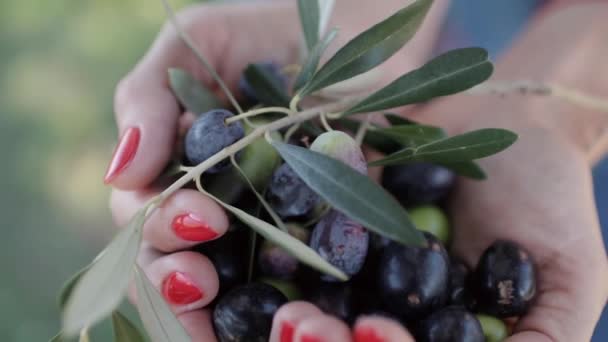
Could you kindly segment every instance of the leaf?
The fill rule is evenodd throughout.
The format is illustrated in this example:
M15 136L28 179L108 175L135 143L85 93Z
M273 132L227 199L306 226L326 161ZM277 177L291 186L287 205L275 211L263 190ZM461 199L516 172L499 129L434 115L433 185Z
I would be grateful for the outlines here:
M357 113L378 111L414 103L426 101L436 97L453 94L470 88L488 79L492 73L493 69L492 63L488 60L488 52L480 48L464 48L450 51L435 58L417 70L407 73L346 111L345 115Z
M173 92L183 106L189 111L195 114L199 114L207 112L213 109L221 108L222 104L212 91L207 88L199 81L192 76L187 71L177 68L171 68L168 70L169 76L169 82Z
M308 265L318 270L323 273L344 281L349 280L346 274L329 263L308 246L302 242L287 233L282 231L278 228L256 217L251 215L240 209L223 202L209 194L219 204L236 216L239 220L250 227L267 240L282 248L303 263Z
M400 164L408 162L420 161L440 163L448 163L475 160L495 154L505 149L514 143L517 139L517 135L510 131L502 129L487 128L474 131L440 140L414 148L407 148L392 154L382 159L373 162L368 165L373 166L382 166Z
M384 154L391 154L403 148L402 146L392 139L381 133L376 130L370 129L365 133L363 144L372 148ZM340 127L345 129L355 134L362 122L351 119L345 118L341 118L337 120L340 126Z
M410 5L398 11L390 17L370 28L353 39L343 47L316 73L307 87L303 89L302 94L305 95L333 84L353 77L370 70L385 61L395 53L407 42L411 39L421 24L433 1L429 0L418 0Z
M441 139L445 138L447 135L444 130L438 127L432 126L413 124L408 124L376 129L377 132L390 138L404 146L417 146Z
M451 170L457 174L466 177L477 180L483 180L487 178L487 176L483 170L478 164L473 161L462 161L464 162L441 163L437 163Z
M318 0L319 4L319 10L320 14L319 19L319 31L318 36L323 37L325 33L328 24L330 20L333 9L335 4L335 0Z
M114 342L145 342L143 335L139 332L138 328L134 325L123 315L118 311L114 311L112 314L112 322L114 334Z
M381 187L349 166L337 160L301 147L285 144L276 141L272 143L284 159L310 188L316 192L335 208L361 224L370 230L396 241L406 244L424 245L424 239L411 222L408 215L398 202Z
M275 106L288 107L289 105L290 99L283 86L282 82L275 77L271 72L262 66L257 64L249 64L244 72L244 76L253 91L260 102L270 106Z
M319 39L320 23L320 11L319 4L318 0L298 0L298 7L299 13L302 29L307 47L310 52L317 43Z
M89 333L87 328L85 328L81 330L79 338L79 342L90 342L90 340Z
M384 113L384 116L390 124L391 125L395 126L399 125L403 125L418 124L418 123L414 121L407 118L405 118L397 114L391 113Z
M73 274L69 280L65 282L60 291L60 294L58 298L59 305L61 309L65 309L65 305L73 290L75 285L84 273L91 267L93 263L91 263L77 272L77 273Z
M161 296L140 267L136 264L134 275L137 292L137 308L143 323L152 341L159 342L189 342L191 339L186 332L163 298Z
M60 332L48 341L49 342L63 342L65 341L61 332Z
M337 35L338 30L334 28L320 41L317 43L310 53L301 70L297 77L293 87L294 90L298 90L304 86L312 77L317 70L321 57L329 45ZM313 2L313 1L307 0Z
M112 312L120 303L128 287L131 271L136 259L142 235L142 228L145 218L147 206L136 213L129 224L118 234L91 266L79 279L73 289L66 303L63 313L63 331L68 336L75 336L81 328L92 325Z

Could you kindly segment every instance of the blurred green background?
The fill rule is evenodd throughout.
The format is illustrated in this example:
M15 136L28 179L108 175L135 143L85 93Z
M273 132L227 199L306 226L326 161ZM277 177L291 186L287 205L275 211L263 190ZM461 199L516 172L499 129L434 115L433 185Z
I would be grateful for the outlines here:
M106 243L114 231L107 205L109 189L103 185L102 179L116 139L112 105L115 84L136 62L147 49L164 21L164 12L159 0L115 0L93 1L69 0L0 1L0 153L2 157L0 172L0 212L2 231L0 248L0 341L47 341L59 328L59 314L56 302L56 294L67 277L90 260ZM189 0L171 0L176 7L187 4Z

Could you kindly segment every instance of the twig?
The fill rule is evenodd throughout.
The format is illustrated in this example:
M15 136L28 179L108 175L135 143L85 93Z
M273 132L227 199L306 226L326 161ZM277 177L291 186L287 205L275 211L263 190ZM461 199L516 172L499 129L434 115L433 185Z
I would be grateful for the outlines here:
M218 83L232 105L241 114L243 111L231 92L219 75L211 65L207 59L197 47L187 33L182 30L179 24L175 14L171 6L169 5L168 0L161 0L170 21L181 39L186 45L195 55L204 66L206 69Z
M327 132L333 131L333 129L329 124L327 120L326 115L325 113L321 113L320 116L320 120L323 127Z
M287 108L281 107L265 107L245 112L235 116L229 118L225 120L226 124L230 124L230 123L244 119L262 114L269 113L283 113L289 115L293 115L297 113Z
M355 140L360 147L365 137L365 135L371 124L371 121L374 114L368 114L358 128L357 132L355 136Z

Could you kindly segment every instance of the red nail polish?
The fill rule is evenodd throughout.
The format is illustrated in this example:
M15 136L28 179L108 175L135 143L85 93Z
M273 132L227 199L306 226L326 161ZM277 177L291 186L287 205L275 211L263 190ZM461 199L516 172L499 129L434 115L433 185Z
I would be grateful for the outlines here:
M301 342L322 342L322 340L318 337L310 335L302 335L300 339Z
M113 156L104 178L104 183L107 184L111 183L124 169L126 169L135 156L140 140L140 129L137 127L129 127L124 133L114 151Z
M385 340L380 336L377 333L373 328L364 326L362 327L358 327L355 329L354 336L354 341L357 342L385 342Z
M219 234L212 229L200 219L192 214L187 213L176 216L172 222L172 228L177 236L188 241L196 241L200 242L215 239Z
M280 336L280 342L292 342L294 337L295 327L291 322L285 321L282 325Z
M184 273L178 272L173 272L163 281L162 291L165 298L173 304L180 305L185 305L197 301L203 297L203 293Z

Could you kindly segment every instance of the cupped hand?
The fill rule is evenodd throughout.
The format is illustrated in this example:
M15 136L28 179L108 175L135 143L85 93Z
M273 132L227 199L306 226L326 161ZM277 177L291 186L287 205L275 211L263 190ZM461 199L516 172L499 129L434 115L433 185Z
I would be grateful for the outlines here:
M110 203L115 222L122 227L136 211L161 190L154 183L175 152L177 144L194 119L193 113L183 113L169 88L167 71L171 66L187 70L216 93L221 98L225 98L217 85L188 48L184 45L171 25L166 25L147 54L138 64L118 85L115 100L116 120L120 138L104 181L114 188ZM138 262L168 302L193 340L209 342L215 340L209 310L205 308L217 295L219 286L217 273L209 259L201 254L189 251L192 246L221 237L228 229L229 221L224 211L211 199L193 190L183 189L176 192L157 209L144 226L144 240ZM177 20L231 89L237 89L236 84L246 64L271 60L283 66L297 61L300 38L299 21L294 2L257 2L250 4L197 5L180 12ZM305 336L317 336L323 341L347 342L352 340L352 334L345 324L322 314L308 303L293 303L285 306L276 317L272 338L277 341L289 341L279 338L287 321L294 327L294 341L313 341ZM355 1L338 1L334 22L340 26L339 46L370 25L384 18L403 5L400 1L387 1L383 7L368 1L357 1L356 13L352 11ZM429 52L446 2L439 1L419 35L409 46L383 66L388 80L396 73L390 71L419 65ZM408 334L393 321L378 319L362 319L357 325L358 336L376 331L380 332L385 341L406 341ZM365 23L355 14L366 12ZM336 335L328 339L326 333Z

